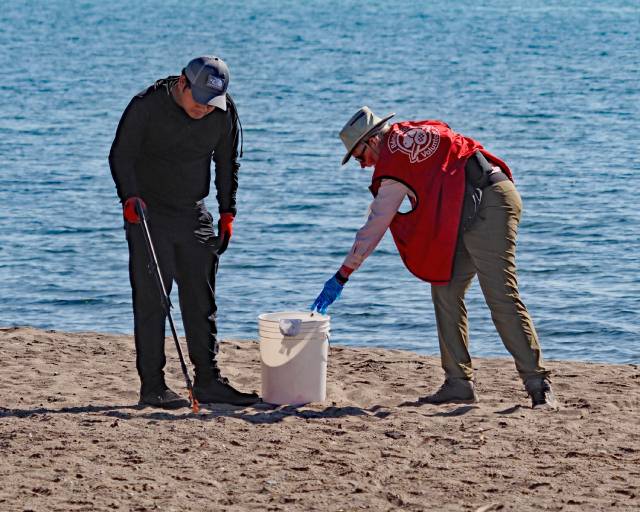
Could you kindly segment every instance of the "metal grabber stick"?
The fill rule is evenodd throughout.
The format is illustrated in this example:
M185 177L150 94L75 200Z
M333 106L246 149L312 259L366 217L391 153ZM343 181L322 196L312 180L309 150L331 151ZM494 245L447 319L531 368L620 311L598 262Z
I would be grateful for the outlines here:
M199 404L194 395L192 382L187 369L171 313L172 304L166 290L150 233L145 213L139 201L136 201L136 210L141 220L141 225L149 258L149 271L153 272L160 291L162 307L167 315L178 355L188 391L192 409L194 413L199 413Z

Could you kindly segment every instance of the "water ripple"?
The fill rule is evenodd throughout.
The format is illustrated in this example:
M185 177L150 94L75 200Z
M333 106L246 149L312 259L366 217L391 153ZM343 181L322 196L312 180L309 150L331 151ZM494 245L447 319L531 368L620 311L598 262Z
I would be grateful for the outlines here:
M245 138L234 238L221 263L218 279L220 331L223 337L256 338L256 315L266 311L308 307L326 279L337 269L367 211L369 174L352 165L342 169L339 162L344 150L336 134L354 109L366 103L379 113L397 112L396 119L439 118L480 141L511 164L524 202L518 253L521 293L533 315L547 358L638 363L640 359L640 275L638 268L640 214L634 186L640 165L631 148L639 148L640 76L636 53L640 45L640 6L631 0L451 3L370 1L265 3L257 0L225 4L225 22L217 26L213 40L200 14L212 6L200 0L181 14L181 25L200 28L180 33L180 44L166 34L174 32L175 4L143 0L124 9L116 2L50 0L28 10L22 2L9 2L0 13L0 62L6 71L0 78L0 290L0 325L25 324L62 330L132 331L126 243L107 159L119 117L132 95L159 77L178 72L193 54L215 52L227 59L232 72L231 91L239 105ZM375 253L352 278L332 313L333 342L361 345L439 352L429 288L406 272L388 235ZM476 282L467 295L473 354L508 356L495 330ZM469 30L482 18L483 30Z

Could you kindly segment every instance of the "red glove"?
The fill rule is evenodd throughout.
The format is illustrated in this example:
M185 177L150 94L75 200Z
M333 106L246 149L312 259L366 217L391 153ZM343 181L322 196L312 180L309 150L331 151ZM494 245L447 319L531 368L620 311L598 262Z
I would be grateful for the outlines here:
M128 198L125 202L123 208L123 215L126 221L133 224L138 224L141 220L137 210L136 205L139 202L144 212L146 212L146 205L142 199L138 197L134 196Z
M220 231L219 235L227 238L228 242L231 238L233 230L232 226L233 224L234 218L233 214L229 213L224 213L220 215L219 226L219 231Z

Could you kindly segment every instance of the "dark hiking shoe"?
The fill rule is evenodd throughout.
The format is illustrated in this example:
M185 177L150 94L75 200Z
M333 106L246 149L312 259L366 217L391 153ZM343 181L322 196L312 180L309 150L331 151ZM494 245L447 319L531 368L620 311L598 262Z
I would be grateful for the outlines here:
M550 383L547 379L543 379L526 384L527 391L532 401L532 409L540 409L555 410L559 409L559 404L552 390Z
M459 403L478 403L478 398L475 392L473 381L459 378L446 378L444 384L434 393L428 396L423 400L425 403L436 404Z
M221 403L242 406L247 406L260 402L260 397L254 393L244 393L237 390L231 386L226 378L219 377L202 386L198 385L194 386L194 394L196 399L201 403Z
M168 388L147 392L141 393L139 404L141 405L161 408L166 409L176 409L189 406L190 405L189 401L185 399L170 389Z

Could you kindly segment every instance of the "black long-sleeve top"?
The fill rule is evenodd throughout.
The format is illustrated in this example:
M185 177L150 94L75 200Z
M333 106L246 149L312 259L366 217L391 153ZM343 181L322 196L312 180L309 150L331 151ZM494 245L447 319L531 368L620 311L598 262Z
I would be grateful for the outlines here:
M236 214L236 194L238 185L237 116L233 102L229 100L227 111L216 109L201 119L192 119L175 101L170 91L179 77L169 77L159 81L133 98L122 115L109 156L109 163L119 198L123 201L132 196L141 197L149 207L155 207L175 213L190 211L209 194L211 175L211 160L215 161L215 182L219 212Z

